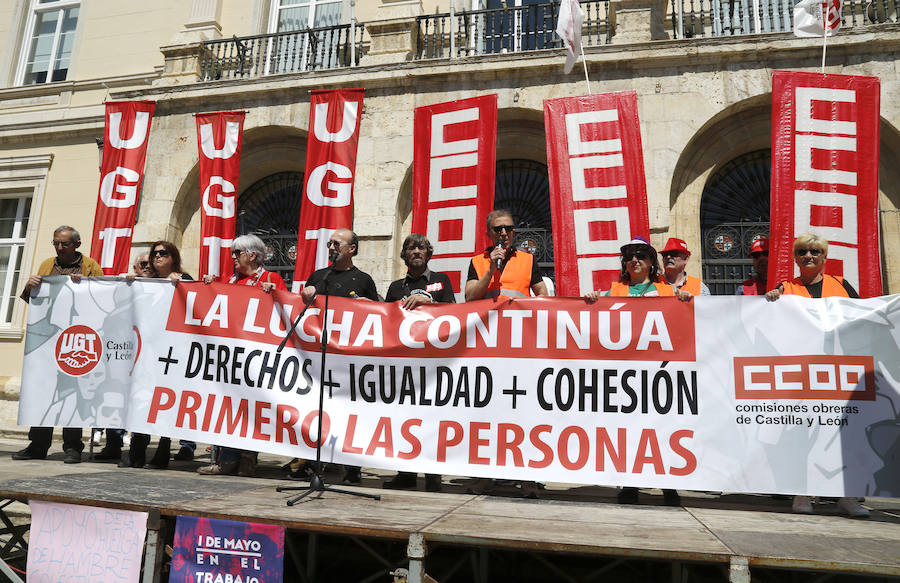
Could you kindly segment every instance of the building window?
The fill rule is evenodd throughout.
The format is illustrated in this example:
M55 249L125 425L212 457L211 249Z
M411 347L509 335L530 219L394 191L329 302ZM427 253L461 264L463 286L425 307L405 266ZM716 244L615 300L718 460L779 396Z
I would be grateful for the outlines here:
M17 84L26 85L59 81L65 80L69 69L79 12L80 0L31 0L21 60L17 77Z
M340 25L342 0L277 0L272 7L273 12L270 21L270 32L288 32L302 30L309 28L316 28Z
M31 208L31 196L20 196L0 198L0 289L2 293L0 300L0 326L11 326L15 305L16 292L19 287L22 261L26 239L27 226Z

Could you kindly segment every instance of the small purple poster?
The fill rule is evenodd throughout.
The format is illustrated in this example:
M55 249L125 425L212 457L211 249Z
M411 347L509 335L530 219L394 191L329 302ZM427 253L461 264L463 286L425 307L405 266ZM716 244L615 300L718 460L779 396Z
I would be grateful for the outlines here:
M173 553L169 583L281 583L283 576L284 542L284 528L280 526L188 516L177 516Z

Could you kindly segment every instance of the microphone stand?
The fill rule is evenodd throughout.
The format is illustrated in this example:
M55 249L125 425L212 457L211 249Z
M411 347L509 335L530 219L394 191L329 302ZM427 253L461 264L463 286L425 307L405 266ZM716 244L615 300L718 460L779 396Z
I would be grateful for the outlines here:
M321 451L324 440L322 434L322 420L324 412L324 376L326 361L328 337L327 326L327 320L329 296L327 292L329 278L332 272L323 280L325 301L324 310L322 316L322 330L320 351L321 355L319 382L318 424L316 451L316 461L313 474L308 487L296 486L276 486L276 492L293 491L303 491L296 496L287 500L287 506L293 506L305 497L315 492L332 492L373 499L380 500L380 495L336 488L325 484L323 476L323 464L321 460ZM277 350L279 353L284 346L310 304L307 305L296 320Z

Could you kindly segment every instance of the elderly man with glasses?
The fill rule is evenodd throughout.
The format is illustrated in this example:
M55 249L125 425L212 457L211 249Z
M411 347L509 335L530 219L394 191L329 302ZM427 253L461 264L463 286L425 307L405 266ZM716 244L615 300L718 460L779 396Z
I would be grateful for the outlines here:
M543 281L534 256L529 253L515 248L515 228L511 211L498 208L487 215L487 235L494 244L481 253L471 259L465 289L465 301L471 301L503 295L513 297L527 297L530 289L537 296L548 296L546 285Z
M327 244L331 266L316 271L309 277L300 294L306 302L312 301L316 294L358 299L362 298L378 302L379 298L373 278L353 265L353 258L358 252L359 243L357 234L349 229L338 229L332 233ZM361 467L344 465L343 484L356 485L361 484Z
M79 232L71 226L64 225L57 228L53 234L52 244L56 252L56 256L47 259L41 263L37 272L28 279L20 297L28 302L32 292L38 289L44 276L70 275L76 282L83 276L100 276L104 275L99 263L77 251L81 244L81 238ZM53 427L31 427L29 433L30 444L24 449L11 455L14 460L45 459L51 443ZM65 453L64 463L80 463L84 445L82 441L82 427L68 427L63 429L63 449Z

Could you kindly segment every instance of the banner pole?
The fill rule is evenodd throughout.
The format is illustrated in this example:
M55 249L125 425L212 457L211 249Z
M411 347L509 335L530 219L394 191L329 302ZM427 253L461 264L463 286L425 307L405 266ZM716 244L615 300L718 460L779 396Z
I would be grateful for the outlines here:
M822 18L823 28L823 45L822 58L821 73L824 77L825 73L826 49L827 45L828 27L828 23L825 18L825 11L824 4L820 2L820 13Z
M589 82L588 71L586 63L585 54L583 48L583 43L580 43L581 53L586 82L588 94L592 95Z

